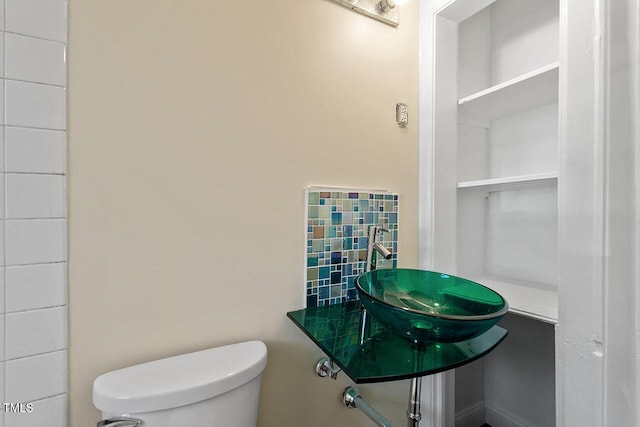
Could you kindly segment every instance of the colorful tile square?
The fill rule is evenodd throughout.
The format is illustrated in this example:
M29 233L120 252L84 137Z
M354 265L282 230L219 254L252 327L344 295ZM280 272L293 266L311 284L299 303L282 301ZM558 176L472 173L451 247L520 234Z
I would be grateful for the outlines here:
M307 264L305 282L308 307L318 307L357 299L357 292L355 288L355 279L364 271L369 227L379 225L392 231L388 233L382 233L379 241L386 247L393 249L393 257L389 260L378 260L376 268L394 268L397 264L398 208L398 195L386 192L348 191L319 191L308 188L305 200L307 204L306 233L307 242L305 255Z

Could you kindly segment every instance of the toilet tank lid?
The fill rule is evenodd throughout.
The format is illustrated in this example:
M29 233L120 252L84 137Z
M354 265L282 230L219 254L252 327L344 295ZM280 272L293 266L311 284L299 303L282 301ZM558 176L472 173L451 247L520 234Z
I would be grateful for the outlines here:
M267 357L267 347L260 341L249 341L200 351L154 361L121 369L104 374L95 379L93 386L93 404L100 410L107 413L122 414L142 413L172 408L194 403L214 397L236 388L250 381L260 375L266 365Z

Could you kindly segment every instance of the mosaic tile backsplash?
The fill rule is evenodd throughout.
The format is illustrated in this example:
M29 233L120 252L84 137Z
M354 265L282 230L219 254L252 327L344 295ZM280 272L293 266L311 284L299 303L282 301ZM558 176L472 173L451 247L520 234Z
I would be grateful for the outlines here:
M378 241L393 252L392 259L385 260L378 256L376 268L395 268L397 264L398 219L399 199L397 194L375 191L339 189L323 190L308 188L306 192L306 243L306 266L305 273L307 307L313 307L339 303L358 299L355 283L356 277L364 271L368 240L369 227L378 225L388 230L378 237Z

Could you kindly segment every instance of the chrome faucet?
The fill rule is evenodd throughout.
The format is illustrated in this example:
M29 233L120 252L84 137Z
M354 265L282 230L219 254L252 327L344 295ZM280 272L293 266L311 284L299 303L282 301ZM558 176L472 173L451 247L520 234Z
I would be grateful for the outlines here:
M381 244L382 243L376 241L378 235L382 232L388 232L388 230L380 226L369 226L368 247L365 262L365 273L376 269L376 258L378 253L385 259L390 259L392 256L392 252ZM360 344L362 345L368 335L368 329L367 312L363 305L361 305L360 332Z
M390 259L392 256L392 252L380 243L376 241L378 235L382 232L388 232L389 230L385 229L380 226L369 226L368 246L365 267L365 273L376 269L376 254L380 254L384 259Z

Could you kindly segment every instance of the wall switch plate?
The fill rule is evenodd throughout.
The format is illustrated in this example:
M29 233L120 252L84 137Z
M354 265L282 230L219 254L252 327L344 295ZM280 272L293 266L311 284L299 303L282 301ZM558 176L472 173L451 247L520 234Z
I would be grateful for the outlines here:
M406 104L402 103L397 103L396 106L396 121L399 127L406 127L408 122L408 108Z

